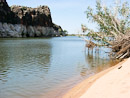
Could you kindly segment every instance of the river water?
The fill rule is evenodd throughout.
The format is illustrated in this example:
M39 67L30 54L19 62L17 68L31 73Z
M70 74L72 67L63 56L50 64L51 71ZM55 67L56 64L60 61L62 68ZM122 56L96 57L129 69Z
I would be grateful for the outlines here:
M98 72L107 68L111 65L108 55L106 52L110 51L109 49L105 48L101 48L99 52L94 52L90 51L85 53L84 45L85 45L84 41L77 37L58 37L54 38L32 38L24 39L26 38L17 39L19 38L7 39L0 39L0 98L61 98L61 95L65 93L65 92L76 84L90 76Z

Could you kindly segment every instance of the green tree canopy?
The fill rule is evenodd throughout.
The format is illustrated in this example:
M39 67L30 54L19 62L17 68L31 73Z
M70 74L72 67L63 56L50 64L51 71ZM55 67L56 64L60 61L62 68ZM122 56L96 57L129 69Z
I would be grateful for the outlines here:
M97 23L99 30L100 31L96 32L95 31L84 26L82 26L82 30L84 29L83 27L85 27L85 30L87 34L87 36L94 40L98 41L103 45L111 45L113 50L113 51L117 53L116 56L121 57L126 57L130 56L130 29L129 31L130 25L130 7L128 3L126 2L119 4L118 2L113 5L115 6L111 7L103 6L101 2L101 1L98 0L96 3L96 10L95 10L90 7L88 7L86 12L85 12L87 16L87 19L89 19L89 21ZM126 46L128 47L125 47Z

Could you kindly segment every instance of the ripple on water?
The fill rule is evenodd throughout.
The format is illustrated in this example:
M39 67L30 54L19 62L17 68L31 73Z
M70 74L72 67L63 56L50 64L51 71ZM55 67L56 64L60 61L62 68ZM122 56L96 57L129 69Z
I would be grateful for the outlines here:
M77 37L62 37L62 38L36 39L0 39L0 97L3 98L40 98L41 96L44 98L53 98L58 96L62 91L62 90L66 90L72 87L72 85L73 85L87 77L95 73L99 70L102 70L103 66L99 66L102 64L106 64L109 60L108 56L106 59L105 53L98 53L102 56L95 54L88 53L84 54L84 42L80 39Z

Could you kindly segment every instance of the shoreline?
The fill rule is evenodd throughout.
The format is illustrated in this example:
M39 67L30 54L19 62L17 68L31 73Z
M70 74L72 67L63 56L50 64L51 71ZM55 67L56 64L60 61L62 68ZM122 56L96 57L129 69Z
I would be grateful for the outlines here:
M84 94L85 94L86 91L100 78L105 75L109 72L110 72L114 69L121 66L123 63L127 61L127 59L124 60L120 62L114 66L111 67L96 74L92 76L91 76L88 78L84 80L75 86L71 89L65 94L61 97L63 98L79 98Z

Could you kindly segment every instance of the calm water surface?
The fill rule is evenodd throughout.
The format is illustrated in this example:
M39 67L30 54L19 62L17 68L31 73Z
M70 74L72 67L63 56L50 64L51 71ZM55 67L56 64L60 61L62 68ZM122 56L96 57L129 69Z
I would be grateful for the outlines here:
M60 98L61 95L66 91L79 82L92 75L110 66L109 62L109 58L105 52L109 52L109 49L103 49L105 48L99 49L102 51L100 52L95 53L89 52L84 53L84 41L77 37L64 37L60 38L50 38L46 39L44 38L36 39L38 38L30 39L0 39L0 98Z

